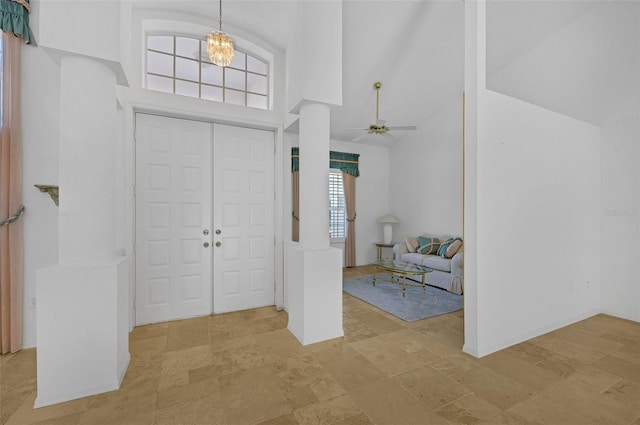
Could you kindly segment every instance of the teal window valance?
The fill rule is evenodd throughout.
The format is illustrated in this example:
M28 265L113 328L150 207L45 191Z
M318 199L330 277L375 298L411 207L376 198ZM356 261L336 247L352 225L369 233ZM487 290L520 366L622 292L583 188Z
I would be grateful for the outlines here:
M30 9L29 0L0 0L0 29L4 32L11 32L17 36L22 36L23 40L28 44L30 43L29 15Z
M359 177L359 154L346 153L342 152L330 151L329 168L340 170L355 177ZM292 172L299 171L299 147L292 147Z

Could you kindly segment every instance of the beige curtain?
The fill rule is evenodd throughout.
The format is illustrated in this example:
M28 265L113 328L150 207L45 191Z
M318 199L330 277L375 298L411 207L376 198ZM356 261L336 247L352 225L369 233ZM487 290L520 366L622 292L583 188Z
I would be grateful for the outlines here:
M356 264L356 254L355 223L356 218L355 187L356 177L350 174L344 172L342 173L347 216L347 235L345 245L345 267L354 267Z
M292 174L292 241L299 242L299 171L294 171Z
M20 50L23 39L10 33L2 33L3 67L3 76L2 121L0 131L0 220L4 220L13 215L20 209L22 198L22 170L20 76ZM23 240L22 217L0 228L0 353L16 352L22 348L22 326Z

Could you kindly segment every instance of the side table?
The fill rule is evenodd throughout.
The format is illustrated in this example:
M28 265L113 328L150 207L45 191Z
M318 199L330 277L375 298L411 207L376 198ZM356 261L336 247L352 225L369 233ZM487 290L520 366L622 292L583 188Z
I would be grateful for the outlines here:
M393 246L398 243L396 242L392 242L388 244L381 242L378 242L374 243L377 249L377 260L381 260L382 258L382 249L385 248L393 248Z

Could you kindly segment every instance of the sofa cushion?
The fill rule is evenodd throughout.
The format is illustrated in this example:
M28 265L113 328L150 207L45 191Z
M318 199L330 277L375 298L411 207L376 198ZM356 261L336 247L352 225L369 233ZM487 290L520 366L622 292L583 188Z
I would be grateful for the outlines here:
M415 253L418 246L418 238L416 237L411 237L405 236L404 241L406 246L409 253Z
M419 247L415 251L426 255L437 254L439 248L441 243L439 238L434 237L430 237L418 236Z
M423 257L422 265L433 269L442 271L447 272L451 272L451 259L447 259L436 255L428 255Z
M406 254L402 254L400 259L405 262L420 265L422 265L423 261L425 257L424 255L417 253L404 253Z

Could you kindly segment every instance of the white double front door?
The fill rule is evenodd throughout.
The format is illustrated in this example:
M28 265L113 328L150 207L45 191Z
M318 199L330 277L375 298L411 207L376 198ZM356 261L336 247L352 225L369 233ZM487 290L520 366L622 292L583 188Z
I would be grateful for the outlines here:
M150 115L138 113L136 119L136 319L137 325L238 310L274 304L274 132Z

